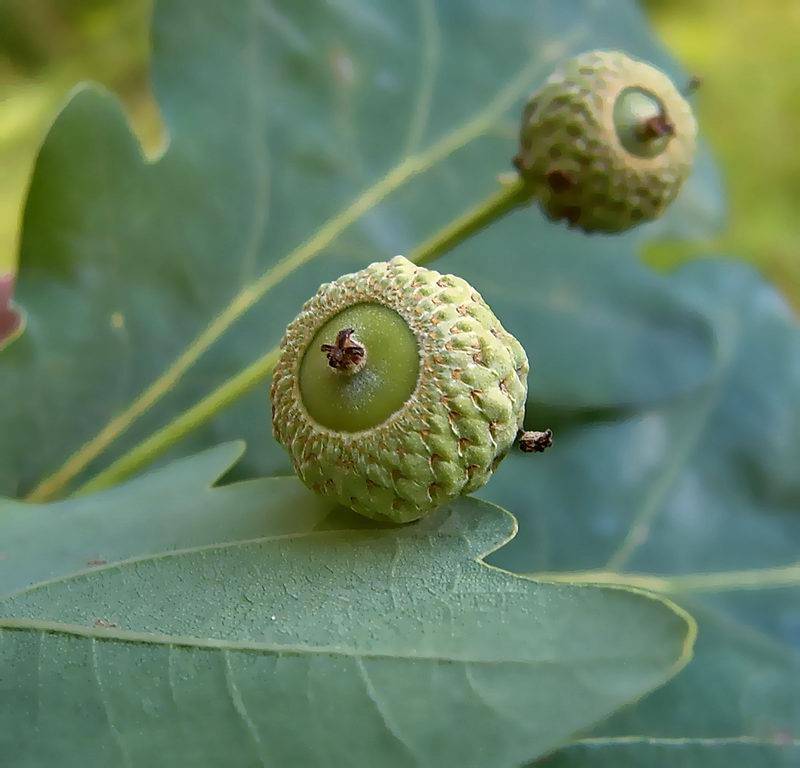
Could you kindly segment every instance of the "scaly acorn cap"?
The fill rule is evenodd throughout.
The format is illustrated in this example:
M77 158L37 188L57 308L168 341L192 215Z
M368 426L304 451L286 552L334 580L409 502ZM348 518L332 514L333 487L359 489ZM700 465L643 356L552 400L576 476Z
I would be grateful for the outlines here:
M522 177L531 184L546 215L553 220L565 219L570 225L588 232L616 233L660 216L675 197L693 167L697 127L690 104L662 71L618 51L595 51L579 55L564 64L529 101L524 112L520 136L520 152L514 161Z
M448 501L482 487L512 445L522 425L527 391L528 360L520 343L505 330L479 294L464 279L419 267L400 256L322 285L287 328L273 378L271 392L274 436L289 452L297 474L308 487L370 518L404 523L422 517Z

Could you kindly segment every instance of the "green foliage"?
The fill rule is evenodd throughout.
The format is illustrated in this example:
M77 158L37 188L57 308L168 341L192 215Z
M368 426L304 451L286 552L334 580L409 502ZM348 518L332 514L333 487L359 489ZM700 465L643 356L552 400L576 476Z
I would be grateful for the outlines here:
M416 525L376 528L329 509L290 479L261 479L209 489L241 450L224 445L97 496L40 504L0 501L0 719L0 754L22 754L28 766L105 762L269 764L275 754L340 765L518 765L566 744L548 764L663 767L726 764L790 765L797 759L800 703L791 681L797 678L800 339L795 322L774 294L748 272L722 263L699 263L671 276L655 274L638 261L646 238L708 236L721 220L721 194L713 165L704 153L691 180L664 220L617 238L587 237L545 221L533 208L515 213L444 258L437 268L458 273L477 287L532 359L530 427L555 427L557 444L544 458L509 457L484 493L520 517L521 535L491 556L491 563L538 577L534 581L478 562L513 535L513 518L485 501L464 499ZM18 296L27 318L24 333L0 353L0 494L58 498L277 343L287 322L322 281L413 247L491 191L514 152L521 104L558 58L593 47L618 47L682 76L654 44L634 3L424 2L249 3L161 0L154 20L154 83L170 138L162 158L146 163L115 100L97 89L80 90L58 118L39 156L24 218ZM234 474L263 477L287 472L288 461L269 436L266 383L185 442L182 453L243 436L250 447ZM636 704L684 663L693 635L684 613L638 588L671 593L701 620L697 658L673 682ZM630 706L591 732L589 728L628 702Z
M62 578L75 564L57 561L49 565L60 577L0 602L0 669L14 671L0 677L0 743L4 753L25 755L25 765L84 765L99 760L139 765L299 764L375 765L444 764L514 765L552 749L574 733L659 684L685 663L693 632L691 623L660 601L624 590L538 583L475 562L513 535L516 521L506 512L477 500L463 499L412 526L365 530L314 530L315 515L289 519L289 512L320 505L294 478L260 481L209 491L202 486L209 471L232 453L222 449L107 494L93 506L24 511L61 519L49 528L54 535L100 524L100 549L113 557L240 534L271 533L267 538L148 556ZM165 491L175 496L177 484L192 512L177 531L169 514L149 517L146 500ZM127 511L140 510L145 531L124 525ZM123 524L103 527L103 520L120 512ZM223 532L218 521L229 516L233 524ZM240 505L252 507L245 520Z
M677 766L737 765L794 766L800 756L800 743L793 736L800 726L798 623L800 619L800 475L800 331L787 306L748 269L712 260L686 266L676 276L676 281L711 312L717 343L715 374L693 395L634 412L609 414L553 414L559 446L533 464L513 455L481 495L507 507L520 518L520 535L492 561L522 572L549 573L559 579L637 585L670 594L699 620L697 656L682 675L649 699L605 724L592 740L552 761L555 766ZM643 736L662 738L662 743L647 744Z
M311 530L331 513L332 505L303 490L300 484L276 478L251 481L213 490L209 488L244 452L241 444L230 444L212 449L189 460L185 460L129 484L121 494L114 491L46 505L32 505L10 500L0 500L3 557L0 561L0 594L11 593L37 582L82 570L92 563L113 562L151 553Z
M150 148L158 145L160 128L157 114L147 87L148 16L153 0L0 0L0 190L0 276L16 267L19 222L35 156L55 113L63 104L76 82L87 80L99 82L121 94L132 113L137 132Z

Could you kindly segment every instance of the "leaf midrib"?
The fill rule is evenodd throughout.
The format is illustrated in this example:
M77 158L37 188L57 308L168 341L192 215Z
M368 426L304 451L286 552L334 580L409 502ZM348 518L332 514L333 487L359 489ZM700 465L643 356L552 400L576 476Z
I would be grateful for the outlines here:
M681 737L667 737L663 736L631 734L619 736L581 738L567 745L563 749L583 746L598 747L629 746L656 746L677 747L696 746L707 747L734 746L738 745L777 748L800 748L800 739L773 740L763 737L746 735L706 737L691 736Z
M105 640L147 645L270 654L304 656L309 655L325 655L348 658L466 664L477 666L507 665L514 666L548 666L573 668L583 663L616 663L630 661L630 654L610 655L595 655L578 658L537 658L525 659L460 657L456 655L418 654L409 655L391 652L367 651L331 646L296 643L284 644L204 638L187 635L174 635L113 628L95 628L80 624L34 619L0 618L0 642L4 631L29 631L47 634L66 635L101 641ZM650 658L659 663L663 663L663 655L637 654L636 659Z
M64 583L139 564L219 551L232 551L239 547L264 545L269 543L310 538L346 538L366 539L386 536L386 532L379 529L345 529L313 530L262 537L194 546L136 556L62 575L36 582L20 590L0 595L0 601L9 600L39 589L48 588ZM423 530L418 532L409 530L400 533L396 540L433 539L447 540L465 538L462 531ZM470 558L470 562L476 562L491 570L498 570L515 578L525 579L525 577L485 564L482 559L508 542L509 537L505 536L491 551Z

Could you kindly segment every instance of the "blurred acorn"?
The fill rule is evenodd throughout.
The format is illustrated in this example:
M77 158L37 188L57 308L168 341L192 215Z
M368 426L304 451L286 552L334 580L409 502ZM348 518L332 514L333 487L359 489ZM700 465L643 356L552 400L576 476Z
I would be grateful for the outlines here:
M520 152L514 160L520 175L532 186L545 214L553 220L565 220L572 226L588 232L617 233L660 216L675 197L692 169L696 140L697 125L690 104L665 74L648 64L617 51L597 51L580 54L560 67L530 99L524 111L520 136Z

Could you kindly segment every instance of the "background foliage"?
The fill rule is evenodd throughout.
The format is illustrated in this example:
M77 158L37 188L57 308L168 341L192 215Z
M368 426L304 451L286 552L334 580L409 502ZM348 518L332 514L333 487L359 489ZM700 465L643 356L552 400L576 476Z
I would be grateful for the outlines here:
M555 766L794 766L800 751L797 643L800 427L800 337L795 319L780 298L749 269L722 259L699 259L663 276L642 265L639 250L654 237L691 241L649 256L672 263L739 236L733 224L722 240L715 235L722 208L718 180L706 153L684 194L661 223L619 238L587 238L521 211L457 250L440 263L474 282L534 360L528 426L554 426L558 447L540 459L511 456L481 495L516 514L520 533L508 513L475 499L462 500L416 527L377 528L327 508L288 477L208 488L215 478L287 472L285 456L268 439L263 390L245 399L176 452L245 435L249 452L224 444L98 496L35 505L16 501L156 378L239 289L281 283L180 382L170 381L122 446L163 422L276 340L285 322L321 279L409 247L493 187L511 152L520 100L555 58L590 45L622 45L684 78L627 2L582 25L604 5L586 2L577 21L562 9L522 30L488 14L486 3L462 3L481 23L444 27L438 71L446 85L468 65L470 89L443 89L418 128L414 116L427 63L406 46L388 43L418 30L415 12L367 13L365 6L326 4L330 16L302 30L307 35L337 33L361 56L391 63L383 81L361 83L340 46L324 59L298 49L291 11L254 20L242 8L215 19L209 3L188 31L180 1L163 2L156 32L155 80L172 139L159 164L145 165L115 102L106 94L83 90L60 116L39 159L26 210L20 297L31 318L26 333L0 356L0 528L0 616L0 689L0 747L25 750L34 766L66 753L78 765L98 754L121 760L194 753L213 763L216 748L243 761L267 761L264 745L296 755L298 748L369 766L380 753L398 765L429 764L439 729L457 726L473 739L447 740L447 761L509 765L540 756L571 738L572 744L545 759ZM118 28L100 4L75 5L77 28L103 36ZM640 588L670 596L698 617L697 656L675 680L636 704L685 664L694 629L679 607L639 593ZM275 261L311 234L298 274L283 281ZM16 59L47 73L48 50L17 43ZM360 714L358 740L343 740L349 720L335 719L342 696ZM382 97L408 118L374 130ZM73 720L65 685L90 713L91 734ZM310 739L280 720L283 713L319 726ZM183 739L211 719L219 724L219 739ZM355 82L372 98L324 102L330 92L347 94ZM15 8L39 19L58 18L36 3ZM148 134L157 147L156 112L146 98ZM282 694L274 700L253 682L268 677ZM262 49L239 44L263 32L274 43ZM358 202L371 183L388 194ZM474 562L484 556L517 576ZM268 158L271 187L259 185ZM626 701L634 703L589 731Z
M725 172L731 212L726 229L713 243L648 248L653 263L668 264L706 248L743 257L762 268L796 306L800 303L800 230L794 202L800 193L800 155L796 150L796 122L800 117L800 61L794 52L800 32L800 6L793 0L738 0L734 12L726 0L645 0L654 27L688 70L703 76L706 85L695 100L704 134L713 146ZM0 163L0 270L15 263L18 217L34 154L58 105L75 82L84 79L104 84L123 98L138 136L152 152L160 143L160 120L148 86L148 20L153 0L80 0L63 4L48 0L0 0Z

